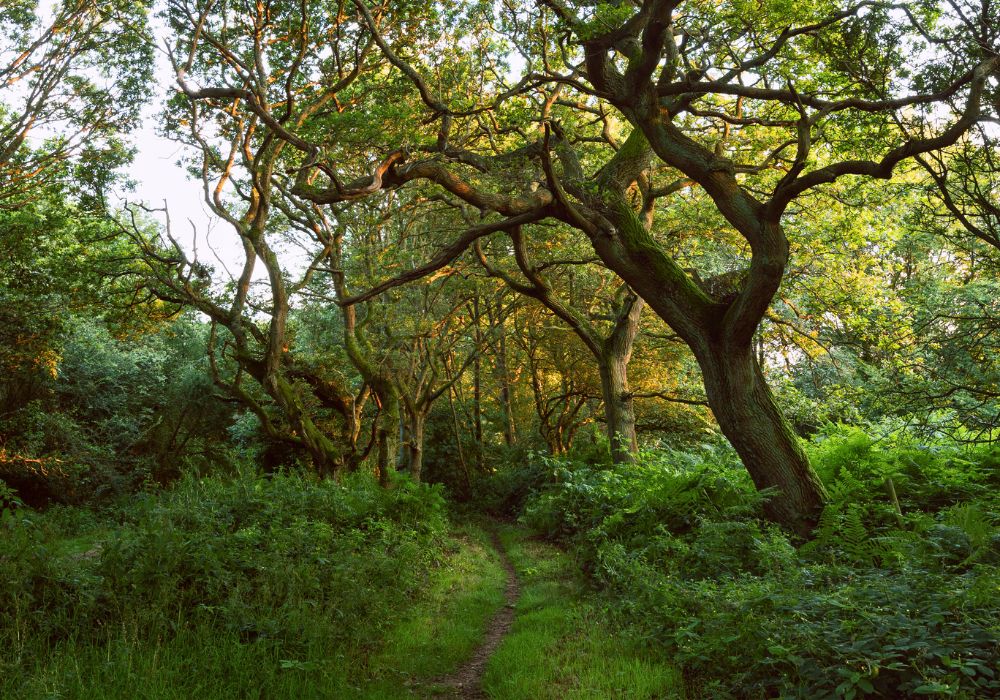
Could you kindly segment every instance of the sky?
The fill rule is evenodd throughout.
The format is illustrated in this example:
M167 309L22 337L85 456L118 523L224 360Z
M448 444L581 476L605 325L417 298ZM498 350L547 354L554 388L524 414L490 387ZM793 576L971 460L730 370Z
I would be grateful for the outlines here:
M144 110L142 128L133 134L131 139L136 149L135 160L126 170L127 176L136 183L134 191L122 193L122 202L141 202L150 207L159 208L166 206L170 214L174 236L184 245L191 244L195 230L198 236L197 249L203 262L217 266L208 246L215 250L231 270L242 256L242 249L228 225L218 220L209 210L205 202L201 182L191 179L179 162L185 147L157 133L158 116L166 99L175 88L174 74L163 51L158 51L154 81L156 92Z

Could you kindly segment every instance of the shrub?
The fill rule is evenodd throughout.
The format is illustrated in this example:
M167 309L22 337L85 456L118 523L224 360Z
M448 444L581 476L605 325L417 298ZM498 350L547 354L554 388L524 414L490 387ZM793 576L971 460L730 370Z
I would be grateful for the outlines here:
M467 500L468 505L474 512L487 512L499 517L509 517L520 513L527 501L553 479L553 466L546 455L521 447L496 447L492 455L498 462L497 467L490 467L486 472L472 475Z
M380 489L371 477L357 475L346 486L283 475L268 479L242 477L232 481L186 478L170 491L133 498L98 517L80 508L53 509L41 515L25 510L5 511L0 531L0 680L0 695L15 694L21 659L45 659L66 642L103 645L123 634L143 644L197 630L200 638L224 637L273 646L278 657L289 659L313 644L328 649L369 642L420 587L428 569L440 554L445 520L443 499L438 489L401 479L392 489Z
M523 520L538 532L571 545L585 570L605 592L608 608L631 634L663 650L682 667L692 698L1000 697L1000 628L998 521L993 485L996 481L996 450L947 444L921 445L902 433L880 442L857 429L838 427L819 437L809 450L832 495L812 541L796 548L784 533L761 519L761 501L735 457L728 450L707 448L697 452L659 451L643 455L639 463L612 469L549 459L555 478L525 506ZM887 479L895 486L900 508L894 503Z

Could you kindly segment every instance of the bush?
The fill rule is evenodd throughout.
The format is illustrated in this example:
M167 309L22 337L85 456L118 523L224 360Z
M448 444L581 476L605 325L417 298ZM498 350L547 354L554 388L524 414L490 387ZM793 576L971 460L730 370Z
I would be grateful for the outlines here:
M839 427L819 437L809 450L832 495L813 540L797 549L784 533L761 519L761 500L731 450L707 448L695 453L660 451L643 455L638 464L609 469L571 461L547 460L556 477L525 506L523 520L539 533L571 545L593 581L604 589L608 608L631 634L661 649L682 666L692 698L1000 697L1000 628L998 521L995 496L996 450L944 444L921 446L904 434L879 442L857 429ZM895 486L900 507L893 501L887 479Z
M471 478L466 501L467 507L474 512L486 512L498 517L510 517L520 513L527 501L553 479L553 469L546 456L529 449L518 446L504 447L495 448L490 456L497 461L497 466L488 468L485 473L474 473Z
M943 440L929 443L901 430L890 431L878 439L859 428L839 425L829 427L819 435L809 451L813 465L830 490L834 501L853 502L888 501L889 479L903 510L935 510L968 500L994 497L1000 482L1000 448L990 445L966 446Z
M580 550L585 567L592 567L601 545L616 542L632 552L649 547L671 551L672 566L683 568L692 575L700 568L712 574L712 564L696 560L706 549L689 544L714 536L725 523L735 529L754 530L761 536L758 523L763 497L756 493L745 471L731 452L718 448L706 448L700 453L663 450L644 453L637 463L614 468L547 459L555 481L530 499L524 510L523 521L539 533L576 545ZM735 551L723 557L736 560L738 555Z
M158 495L142 494L99 517L79 508L53 509L41 515L25 510L5 511L0 531L0 683L0 696L16 696L22 659L47 659L65 643L103 645L125 634L142 645L193 631L206 640L221 638L273 647L275 657L289 659L317 644L328 650L370 642L419 589L428 570L440 554L445 525L444 502L439 490L402 479L391 489L380 489L371 478L358 475L347 486L283 475L268 479L240 478L230 482L186 478L173 489Z

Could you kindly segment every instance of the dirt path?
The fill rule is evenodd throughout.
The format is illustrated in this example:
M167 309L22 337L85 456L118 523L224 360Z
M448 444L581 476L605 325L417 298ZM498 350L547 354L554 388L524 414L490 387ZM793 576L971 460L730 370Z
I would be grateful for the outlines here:
M520 594L516 572L495 530L492 534L493 545L500 557L507 579L504 595L504 604L493 617L488 626L483 641L473 654L472 658L451 675L438 679L435 684L445 689L449 697L465 699L479 699L487 697L481 687L482 678L489 659L496 650L511 627L515 613L515 606Z

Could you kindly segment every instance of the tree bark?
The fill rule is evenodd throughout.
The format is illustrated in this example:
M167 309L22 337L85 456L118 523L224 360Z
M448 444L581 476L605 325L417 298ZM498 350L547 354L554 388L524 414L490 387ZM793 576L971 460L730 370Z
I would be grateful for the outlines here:
M619 312L612 332L602 341L598 360L607 429L613 464L634 463L638 451L635 412L628 381L628 367L632 354L633 344L639 329L639 322L644 303L642 299L630 293Z
M379 378L368 378L380 407L379 422L377 428L377 441L378 447L376 468L380 485L386 487L390 485L390 475L395 466L395 458L397 449L399 428L401 419L400 412L400 403L394 387L389 383Z
M826 495L825 489L810 465L807 457L791 426L780 411L766 382L751 346L736 348L711 343L697 357L703 373L705 389L709 404L723 432L741 458L758 490L775 489L776 493L766 499L764 506L765 514L800 535L807 536L818 520Z
M316 472L321 476L331 476L339 480L345 464L344 450L340 448L321 430L317 427L305 409L301 400L292 384L284 378L276 374L267 378L264 385L281 408L311 457Z
M638 449L633 401L629 389L627 375L627 362L620 354L601 358L599 365L607 433L611 450L612 461L616 464L633 463Z
M386 488L390 486L390 477L391 471L390 467L395 449L393 442L389 436L392 432L380 426L377 430L376 437L377 444L376 455L376 473L380 486Z
M407 465L411 478L416 482L421 482L423 458L424 434L427 416L419 411L408 416L408 440L406 445Z

